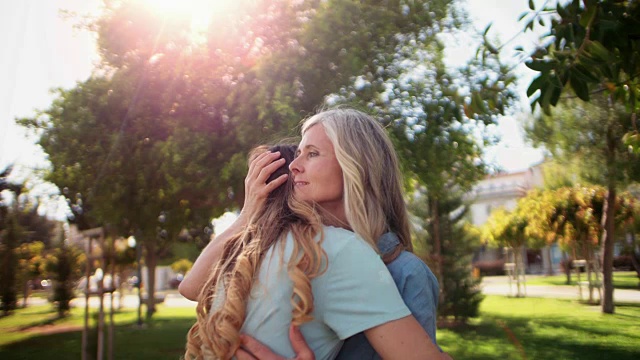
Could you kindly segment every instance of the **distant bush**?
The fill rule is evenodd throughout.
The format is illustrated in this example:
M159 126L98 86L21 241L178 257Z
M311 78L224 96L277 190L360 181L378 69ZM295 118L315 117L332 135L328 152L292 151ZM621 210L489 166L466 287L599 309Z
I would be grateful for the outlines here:
M190 260L186 259L179 259L171 264L170 266L173 271L180 274L184 275L189 271L190 271L193 265L193 264Z

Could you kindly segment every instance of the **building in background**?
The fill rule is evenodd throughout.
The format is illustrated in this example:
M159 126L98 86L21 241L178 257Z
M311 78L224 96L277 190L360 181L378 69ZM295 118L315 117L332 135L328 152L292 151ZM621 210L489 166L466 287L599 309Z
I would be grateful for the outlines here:
M467 196L470 201L470 220L472 224L479 227L486 223L493 210L500 208L511 210L515 209L518 199L525 196L529 191L543 186L544 182L541 163L533 166L526 170L512 173L504 173L488 176L477 184ZM559 272L562 255L557 243L542 249L525 249L523 255L526 271L530 274L544 274ZM505 250L482 245L474 255L473 263L481 266L501 270L505 261Z

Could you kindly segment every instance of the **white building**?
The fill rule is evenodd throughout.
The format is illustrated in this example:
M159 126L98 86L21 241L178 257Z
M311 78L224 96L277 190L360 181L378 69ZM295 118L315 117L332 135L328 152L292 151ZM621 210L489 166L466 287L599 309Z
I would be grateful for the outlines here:
M518 199L526 195L531 190L542 186L544 182L541 163L524 171L491 175L478 183L468 195L468 199L471 201L470 214L472 225L481 226L485 224L494 209L503 207L507 210L515 209ZM523 255L528 273L543 273L556 272L560 271L561 251L556 244L541 250L526 249ZM502 249L494 249L483 246L474 256L474 262L483 261L500 261L505 257Z

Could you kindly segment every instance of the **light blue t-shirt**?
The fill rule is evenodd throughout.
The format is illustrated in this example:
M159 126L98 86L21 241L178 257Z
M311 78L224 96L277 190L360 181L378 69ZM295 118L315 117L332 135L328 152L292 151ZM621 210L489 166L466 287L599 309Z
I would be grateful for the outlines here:
M411 311L412 314L425 330L433 342L437 347L436 338L436 321L439 291L439 285L436 277L425 263L412 253L403 250L398 257L387 266L405 303ZM346 340L337 357L338 360L376 360L381 359L363 333L359 333ZM390 232L383 235L378 241L378 249L383 254L391 253L400 245L400 241L396 234Z
M402 318L411 314L401 297L394 281L378 254L355 233L342 229L325 226L323 246L328 258L327 272L311 281L315 309L313 313L314 320L301 326L301 331L317 359L333 359L341 348L343 340L355 334L390 321ZM288 331L292 315L291 299L292 283L287 272L286 261L290 258L293 247L293 237L289 233L284 244L278 243L268 251L261 265L258 281L254 283L247 307L247 316L241 332L251 336L266 345L279 355L289 357L295 356L288 337ZM283 254L281 245L285 246Z

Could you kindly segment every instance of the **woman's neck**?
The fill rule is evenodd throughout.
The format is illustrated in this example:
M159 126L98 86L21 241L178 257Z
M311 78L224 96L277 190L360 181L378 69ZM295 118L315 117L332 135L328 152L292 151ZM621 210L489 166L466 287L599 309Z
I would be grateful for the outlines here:
M352 231L352 229L347 219L346 212L344 206L340 206L335 208L329 209L325 207L320 207L320 213L322 217L324 225L337 227Z

